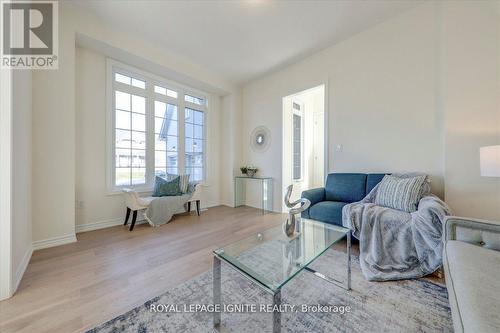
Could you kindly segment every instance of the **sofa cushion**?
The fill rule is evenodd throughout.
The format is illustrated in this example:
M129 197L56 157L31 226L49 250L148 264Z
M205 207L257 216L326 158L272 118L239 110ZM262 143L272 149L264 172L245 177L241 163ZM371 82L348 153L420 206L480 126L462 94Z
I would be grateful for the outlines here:
M500 313L497 308L500 303L500 262L500 252L483 248L478 246L458 241L446 241L444 253L444 261L447 287L451 304L454 327L457 332L497 332L500 325Z
M373 188L381 181L386 174L369 174L367 175L366 188L366 195L370 193Z
M366 192L366 174L354 173L333 173L328 175L325 188L325 199L329 201L336 201L350 203L362 200L365 196Z
M324 222L338 225L342 226L342 208L348 203L344 202L328 201L324 201L314 205L309 208L309 217L312 219Z

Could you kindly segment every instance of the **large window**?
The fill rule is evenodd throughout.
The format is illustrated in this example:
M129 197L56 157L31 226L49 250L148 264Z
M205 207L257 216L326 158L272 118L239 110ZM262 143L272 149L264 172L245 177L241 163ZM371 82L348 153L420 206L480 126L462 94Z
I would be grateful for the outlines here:
M146 119L145 115L146 109L146 99L143 92L137 92L132 89L121 89L118 87L114 90L115 132L114 130L115 146L115 183L117 186L142 184L146 184ZM115 81L130 85L132 81L130 77L115 73ZM133 79L133 81L139 82L139 80ZM126 92L121 90L128 90Z
M187 108L185 110L185 155L186 173L192 176L189 178L198 179L203 179L203 169L205 145L204 128L204 113L195 109Z
M178 174L179 167L178 148L179 137L178 128L178 110L177 105L154 100L155 118L154 116L155 130L154 138L155 136L155 175L164 175L167 173L174 174Z
M108 187L115 190L121 187L135 187L146 190L153 186L155 175L189 173L191 181L204 181L206 171L206 127L207 99L205 95L172 83L152 75L109 60L108 64L109 86L109 94L108 137L112 138L109 149Z

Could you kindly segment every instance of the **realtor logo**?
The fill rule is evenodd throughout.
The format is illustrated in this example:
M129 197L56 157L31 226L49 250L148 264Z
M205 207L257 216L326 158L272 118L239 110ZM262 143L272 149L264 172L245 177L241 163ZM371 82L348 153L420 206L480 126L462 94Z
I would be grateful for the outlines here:
M1 45L2 49L1 58L1 67L17 69L58 69L58 63L57 58L58 48L58 3L55 1L2 1L1 4L2 31L1 36Z

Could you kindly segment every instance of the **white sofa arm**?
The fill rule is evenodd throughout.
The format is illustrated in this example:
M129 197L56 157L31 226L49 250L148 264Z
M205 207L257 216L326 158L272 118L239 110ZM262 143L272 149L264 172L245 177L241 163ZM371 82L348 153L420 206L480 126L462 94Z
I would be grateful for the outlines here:
M452 216L446 216L444 223L445 241L455 240L465 242L494 250L500 251L500 222L468 218Z
M195 185L195 189L192 196L191 195L190 201L192 201L201 200L202 190L202 185L198 183L198 184Z
M153 199L153 197L140 197L136 191L132 189L126 188L125 187L122 191L124 194L125 202L127 207L134 211L137 210L141 210L147 208Z

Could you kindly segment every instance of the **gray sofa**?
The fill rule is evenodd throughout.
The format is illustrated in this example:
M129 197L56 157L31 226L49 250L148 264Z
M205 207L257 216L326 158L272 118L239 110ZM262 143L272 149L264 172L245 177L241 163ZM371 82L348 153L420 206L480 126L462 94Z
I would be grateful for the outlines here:
M455 332L466 332L477 333L500 332L500 222L495 222L456 217L446 217L445 222L445 241L443 257L443 263L450 304Z

